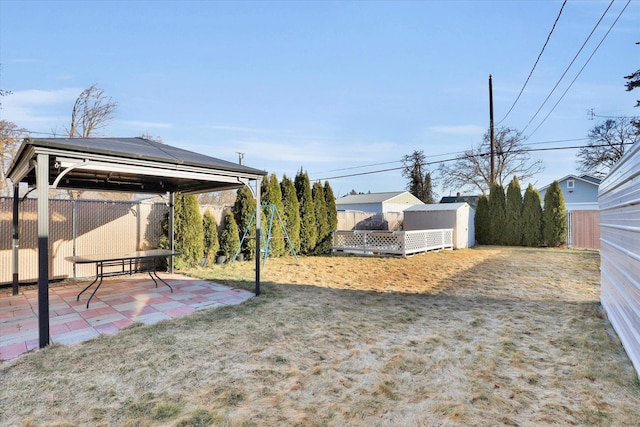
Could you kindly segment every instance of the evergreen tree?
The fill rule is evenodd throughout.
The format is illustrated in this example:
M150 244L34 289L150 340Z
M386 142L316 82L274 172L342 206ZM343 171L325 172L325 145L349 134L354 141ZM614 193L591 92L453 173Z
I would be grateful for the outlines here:
M312 196L314 204L314 210L316 222L317 236L317 241L314 253L319 254L329 253L331 247L329 226L324 189L320 182L314 182L312 189Z
M491 239L491 228L490 215L489 200L487 196L481 195L478 200L475 216L475 233L477 244L485 245L490 243Z
M522 242L523 246L536 247L540 246L542 239L542 213L541 200L538 191L534 189L530 183L525 192L523 202L522 219L523 238Z
M202 218L199 209L197 199L195 195L183 195L180 193L176 194L175 217L175 232L176 242L175 246L177 251L182 255L176 259L176 268L187 267L192 267L196 265L201 261L204 251L204 234Z
M282 256L285 251L284 233L278 216L274 211L271 219L272 209L269 207L264 209L263 216L263 234L266 239L269 229L269 223L272 219L271 227L270 242L263 242L266 249L268 244L269 256ZM281 216L283 212L282 193L277 178L275 174L271 174L269 178L264 180L262 186L262 197L263 205L271 205L275 206Z
M293 181L284 175L281 182L281 190L283 197L283 203L284 207L281 213L290 242L296 253L300 252L300 208L296 193L296 190ZM290 254L290 246L285 244L285 250Z
M491 188L489 198L490 226L490 244L499 245L504 245L506 242L504 231L505 221L505 195L503 186L496 183Z
M254 215L256 211L256 202L250 190L246 187L241 187L237 192L236 200L233 207L233 213L236 227L239 231L239 236L238 240L243 236L253 215L253 220L250 228L242 244L241 250L246 259L254 259L255 255L255 249L256 219ZM264 245L265 241L260 243Z
M217 225L216 221L214 217L208 209L203 216L204 245L204 254L207 260L207 264L216 255L219 249L219 241L217 229Z
M543 213L543 238L544 242L547 246L556 247L566 242L567 232L567 226L566 209L563 194L560 186L558 182L554 181L545 193Z
M435 200L435 195L433 189L432 180L430 172L426 172L425 175L424 184L425 190L424 199L424 203L428 204L432 204L436 203Z
M304 254L310 254L316 245L317 237L317 230L314 206L311 188L308 176L301 168L294 181L297 196L299 203L300 221L300 252Z
M521 190L517 177L514 177L508 186L506 196L505 217L504 232L506 245L516 246L521 245L523 231L521 221L523 202Z
M234 256L240 243L239 231L233 212L229 209L227 209L223 217L224 227L220 235L220 252L227 257L228 262Z
M327 212L327 216L329 227L329 233L333 235L333 232L337 230L338 221L337 214L337 209L335 201L335 196L331 187L328 181L325 181L324 188L324 192L326 204Z

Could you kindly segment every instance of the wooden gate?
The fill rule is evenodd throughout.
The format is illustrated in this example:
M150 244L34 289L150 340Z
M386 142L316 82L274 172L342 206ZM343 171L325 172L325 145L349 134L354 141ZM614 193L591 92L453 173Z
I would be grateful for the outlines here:
M568 237L568 247L587 249L600 249L600 212L593 210L583 211L571 211L567 213L568 227L569 234Z

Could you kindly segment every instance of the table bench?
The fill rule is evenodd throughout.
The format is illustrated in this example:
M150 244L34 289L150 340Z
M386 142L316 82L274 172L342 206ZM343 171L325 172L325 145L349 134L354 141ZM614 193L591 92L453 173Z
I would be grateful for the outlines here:
M158 249L152 250L140 251L118 254L96 254L90 255L65 257L66 260L75 264L90 264L92 263L96 265L96 276L94 280L78 294L77 301L79 301L81 295L95 284L98 283L87 302L87 308L89 308L89 303L100 287L104 277L137 273L144 272L148 273L151 278L154 282L157 289L158 285L156 278L166 285L173 292L172 288L168 283L158 276L157 272L156 263L157 259L176 256L181 254L170 250ZM111 267L116 267L118 269L104 272L104 269Z

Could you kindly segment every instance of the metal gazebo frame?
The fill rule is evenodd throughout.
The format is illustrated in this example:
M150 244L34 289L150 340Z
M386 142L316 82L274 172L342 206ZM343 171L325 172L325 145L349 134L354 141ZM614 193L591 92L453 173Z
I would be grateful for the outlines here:
M109 191L154 194L169 194L170 202L169 229L170 239L170 249L174 250L173 217L176 192L191 194L240 188L246 186L251 190L259 207L261 182L267 172L142 138L25 138L8 170L7 177L11 180L13 187L13 294L18 294L19 200L18 187L21 182L37 190L38 258L38 311L40 348L47 346L50 340L48 287L49 283L49 201L48 194L50 189L63 189ZM255 276L255 294L260 295L260 257L256 257ZM260 232L256 239L256 253L260 253ZM256 224L258 231L262 228L259 215ZM255 181L255 190L251 185Z

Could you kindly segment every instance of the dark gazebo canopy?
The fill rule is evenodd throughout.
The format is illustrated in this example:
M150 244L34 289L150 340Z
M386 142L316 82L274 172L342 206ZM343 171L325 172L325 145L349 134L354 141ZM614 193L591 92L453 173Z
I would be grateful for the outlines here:
M14 186L13 221L13 293L18 294L19 201L18 186L21 181L37 189L38 205L38 308L40 348L49 344L49 303L48 296L49 274L49 189L68 189L160 194L170 193L169 235L173 236L173 209L176 192L187 193L197 193L226 190L247 186L252 192L259 207L261 182L267 172L211 157L142 138L55 138L37 139L25 138L6 174ZM260 241L261 215L256 215L256 253L260 254ZM256 259L255 294L260 294L260 256ZM169 243L173 251L173 237ZM255 181L255 189L249 184Z
M32 186L36 186L36 170L32 163L38 154L49 154L49 184L52 188L145 193L155 194L168 192L197 193L226 190L240 187L265 175L264 171L171 146L142 138L61 138L33 139L27 138L20 148L9 170L8 175L14 185L20 182L25 182Z

